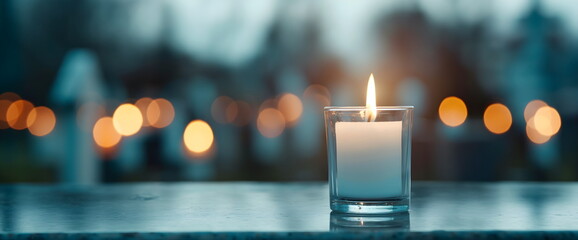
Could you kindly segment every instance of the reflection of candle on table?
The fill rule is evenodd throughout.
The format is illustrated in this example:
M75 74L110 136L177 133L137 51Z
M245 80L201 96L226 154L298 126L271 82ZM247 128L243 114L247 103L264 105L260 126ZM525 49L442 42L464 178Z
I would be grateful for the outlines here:
M368 82L366 109L364 116L368 122L337 122L335 126L337 158L337 195L343 198L358 199L380 199L402 195L402 121L375 122L377 112L376 107L375 88L372 74Z

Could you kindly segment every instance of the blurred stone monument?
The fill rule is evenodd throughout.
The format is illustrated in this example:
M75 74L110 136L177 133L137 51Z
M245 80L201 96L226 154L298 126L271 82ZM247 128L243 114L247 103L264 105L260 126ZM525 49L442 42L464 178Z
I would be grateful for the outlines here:
M94 184L100 182L100 165L98 153L92 137L92 127L98 118L104 103L104 90L98 60L94 53L88 50L80 49L70 50L66 55L56 78L51 94L51 100L54 104L56 114L59 118L59 123L56 130L61 136L62 141L59 142L62 156L58 169L60 182L70 184ZM79 107L83 109L82 114L77 114Z

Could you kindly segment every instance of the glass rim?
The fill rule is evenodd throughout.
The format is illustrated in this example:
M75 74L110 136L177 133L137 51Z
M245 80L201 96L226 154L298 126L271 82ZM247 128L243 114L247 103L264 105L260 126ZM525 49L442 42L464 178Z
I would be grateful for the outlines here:
M325 106L323 111L364 111L368 109L364 106ZM408 110L413 110L415 106L378 106L377 105L376 110L397 110L401 111Z

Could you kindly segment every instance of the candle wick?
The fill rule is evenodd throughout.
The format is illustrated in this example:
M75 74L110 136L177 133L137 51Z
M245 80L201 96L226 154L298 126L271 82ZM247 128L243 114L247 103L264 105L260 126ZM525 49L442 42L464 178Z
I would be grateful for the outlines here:
M376 116L372 113L374 112L372 111L368 109L369 110L366 110L364 115L365 115L366 122L374 122L376 120Z

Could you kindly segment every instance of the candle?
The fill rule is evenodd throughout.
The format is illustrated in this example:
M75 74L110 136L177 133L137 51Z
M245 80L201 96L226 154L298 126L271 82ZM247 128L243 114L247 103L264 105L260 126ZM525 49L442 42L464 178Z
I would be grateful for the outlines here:
M391 122L340 122L336 123L337 167L337 194L342 197L356 199L379 199L391 197L400 196L402 187L401 164L401 141L402 125L401 121L393 121Z
M366 107L325 107L324 111L325 117L329 168L330 206L333 211L347 213L374 214L400 212L409 210L411 179L410 169L411 153L411 129L413 106L376 106L376 96L374 79L372 74L368 82L366 103Z
M380 199L398 196L402 195L402 166L401 162L402 121L374 122L377 114L376 105L375 86L372 74L368 82L365 117L370 122L337 122L335 127L337 156L337 194L341 197L355 199Z

